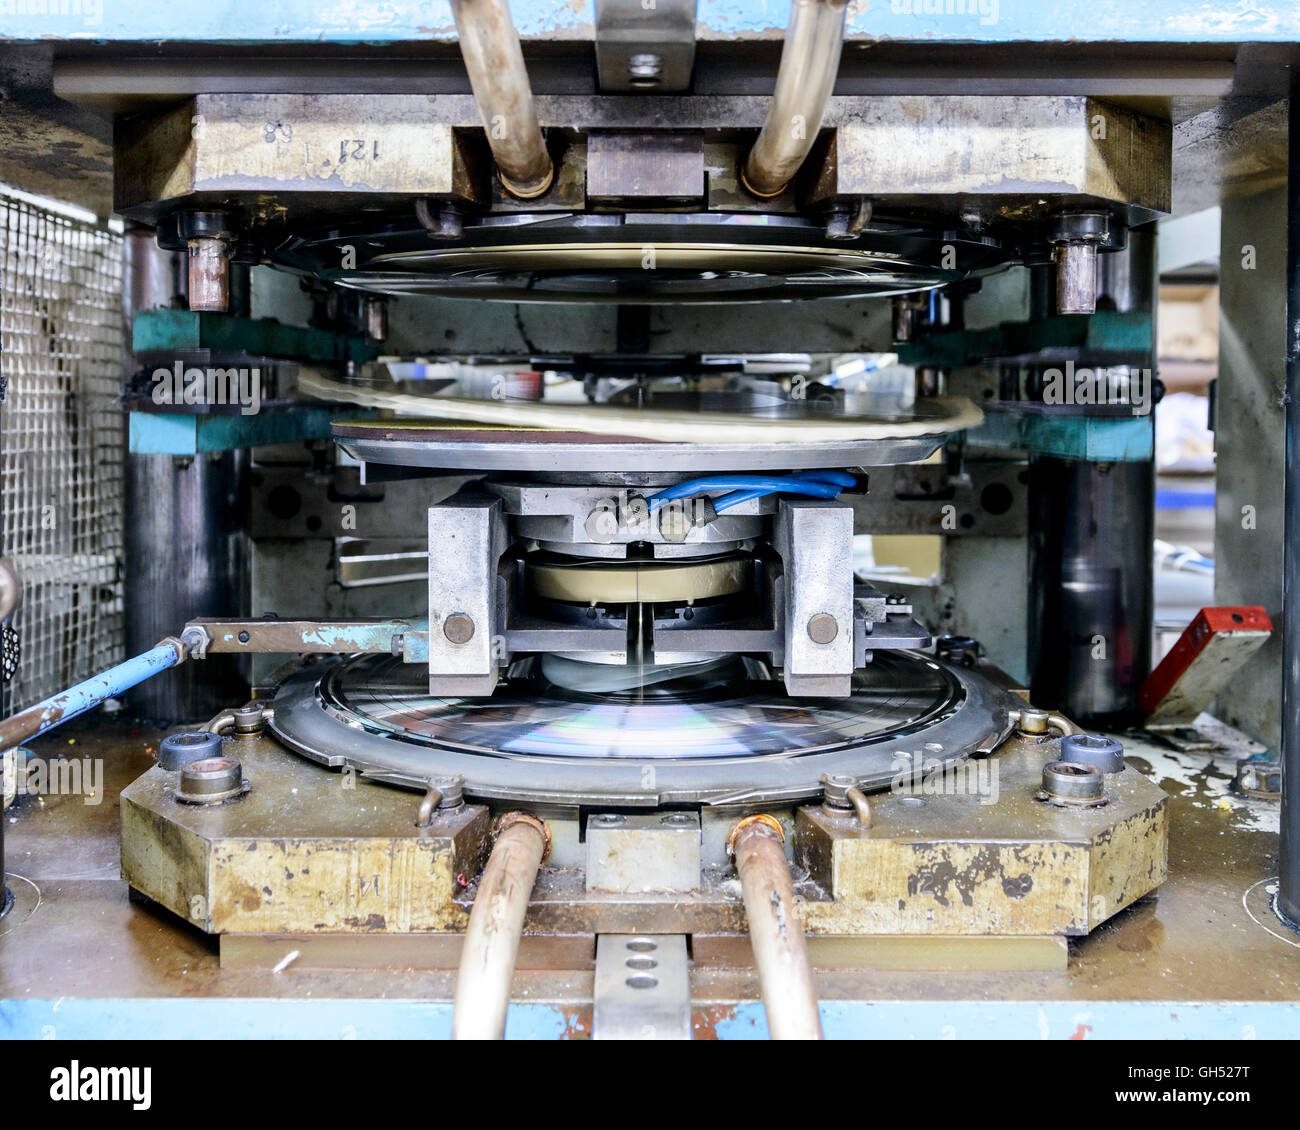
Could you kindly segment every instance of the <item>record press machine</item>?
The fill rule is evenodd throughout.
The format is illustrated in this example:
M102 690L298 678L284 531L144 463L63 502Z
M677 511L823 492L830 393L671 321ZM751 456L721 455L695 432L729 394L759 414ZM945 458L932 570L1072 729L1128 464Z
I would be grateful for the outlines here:
M1158 753L1214 750L1261 807L1290 750L1295 697L1281 687L1292 610L1283 608L1282 410L1221 363L1216 419L1220 474L1262 491L1253 503L1221 487L1219 572L1213 616L1153 683L1156 294L1178 251L1166 225L1221 204L1223 233L1255 216L1262 272L1222 288L1229 319L1296 295L1283 161L1266 186L1284 132L1296 14L1280 3L1267 30L1229 19L1210 44L1186 29L1192 5L1163 0L1105 27L1105 2L1064 35L1061 14L980 3L863 5L827 0L771 5L596 0L577 11L518 0L450 0L419 26L400 2L361 29L358 14L259 13L232 30L219 12L123 14L72 3L44 35L2 19L8 107L78 139L85 181L100 161L122 229L125 661L0 722L0 745L38 755L44 731L114 699L158 739L119 788L121 912L206 955L205 998L278 997L285 1017L340 969L440 1006L455 1037L534 1034L539 1009L596 1038L690 1038L741 1023L779 1038L818 1038L832 1022L869 1035L859 1005L901 970L901 998L1046 999L1154 913L1161 885L1177 880L1180 811ZM1281 936L1300 908L1300 801L1284 791L1274 897L1260 912ZM3 179L59 198L57 178L11 137ZM934 566L892 570L870 556L892 538L937 547ZM1245 336L1282 382L1285 336L1254 324ZM1234 541L1238 508L1262 507L1256 542ZM24 566L17 559L0 597L21 608ZM0 947L42 928L37 910Z

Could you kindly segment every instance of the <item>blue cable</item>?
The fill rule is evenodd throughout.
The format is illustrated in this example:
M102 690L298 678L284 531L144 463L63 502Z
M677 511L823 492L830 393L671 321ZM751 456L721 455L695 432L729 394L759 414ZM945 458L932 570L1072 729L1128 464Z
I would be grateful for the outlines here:
M774 493L789 493L822 498L834 498L846 487L854 485L856 478L846 472L831 470L813 470L781 476L739 475L709 476L689 480L664 489L647 499L650 512L658 509L663 503L716 490L726 490L731 492L714 501L714 509L718 512L752 499Z

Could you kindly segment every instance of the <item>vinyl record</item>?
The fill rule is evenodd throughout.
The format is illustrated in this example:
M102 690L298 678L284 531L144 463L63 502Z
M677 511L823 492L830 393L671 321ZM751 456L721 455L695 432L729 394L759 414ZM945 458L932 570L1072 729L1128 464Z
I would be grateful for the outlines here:
M369 656L335 668L320 683L321 700L339 716L370 731L402 736L404 740L497 755L567 758L661 760L787 757L897 737L929 726L957 707L965 696L961 684L945 668L917 657L878 653L873 663L854 677L854 694L845 698L791 698L779 681L754 677L758 669L738 658L684 666L681 675L669 678L661 667L652 669L646 685L625 689L603 683L593 692L575 689L574 664L529 661L518 666L489 699L429 696L424 670L387 656ZM608 677L597 664L592 679Z

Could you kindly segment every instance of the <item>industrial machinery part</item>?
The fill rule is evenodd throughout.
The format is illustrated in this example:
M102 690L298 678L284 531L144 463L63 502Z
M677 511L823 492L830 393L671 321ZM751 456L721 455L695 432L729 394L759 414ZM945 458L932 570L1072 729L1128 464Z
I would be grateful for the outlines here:
M507 0L452 0L451 5L457 28L460 48L501 182L510 194L526 199L540 196L550 187L555 172L537 118L527 71L517 35L512 21Z
M1061 760L1049 763L1043 767L1041 799L1053 806L1097 806L1106 802L1103 770L1094 765L1076 760Z
M178 771L190 762L218 756L222 747L221 739L217 734L209 732L183 732L164 737L160 743L158 761L159 766L170 771Z
M457 981L453 1020L453 1039L503 1039L508 1005L521 933L534 881L550 847L550 833L546 823L530 813L515 810L501 818L492 851L482 873L466 932Z
M745 188L758 197L768 198L780 195L801 167L819 133L838 70L847 0L792 0L789 29L784 42L774 95L762 130L746 160L741 176Z
M778 820L767 814L756 814L739 821L728 836L728 846L740 880L768 1026L774 1040L821 1040L822 1032L818 1003L802 925L798 919L791 876L784 848L785 835Z
M18 713L0 721L0 751L8 750L121 694L143 681L182 662L187 656L186 646L178 638L166 638L151 649Z
M1062 738L1060 750L1062 762L1075 762L1093 766L1104 774L1110 774L1122 771L1125 765L1122 744L1115 738L1099 734L1072 734Z

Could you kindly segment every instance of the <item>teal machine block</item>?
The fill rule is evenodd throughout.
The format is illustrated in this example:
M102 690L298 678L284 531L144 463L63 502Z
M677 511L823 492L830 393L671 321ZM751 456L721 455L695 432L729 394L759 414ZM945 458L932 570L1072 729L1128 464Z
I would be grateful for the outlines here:
M984 426L967 431L967 442L974 446L1025 450L1031 453L1094 462L1134 462L1151 461L1154 457L1154 425L1152 416L1089 417L1070 415L1037 415L998 411L986 413Z
M172 354L201 351L323 363L362 362L372 360L378 355L377 346L361 338L308 327L286 325L274 319L253 319L222 314L169 309L153 309L137 312L133 322L133 352L138 355Z
M331 434L331 409L322 405L267 409L252 415L230 414L197 414L134 412L129 413L129 452L141 455L165 454L175 456L191 456L201 453L328 438Z

